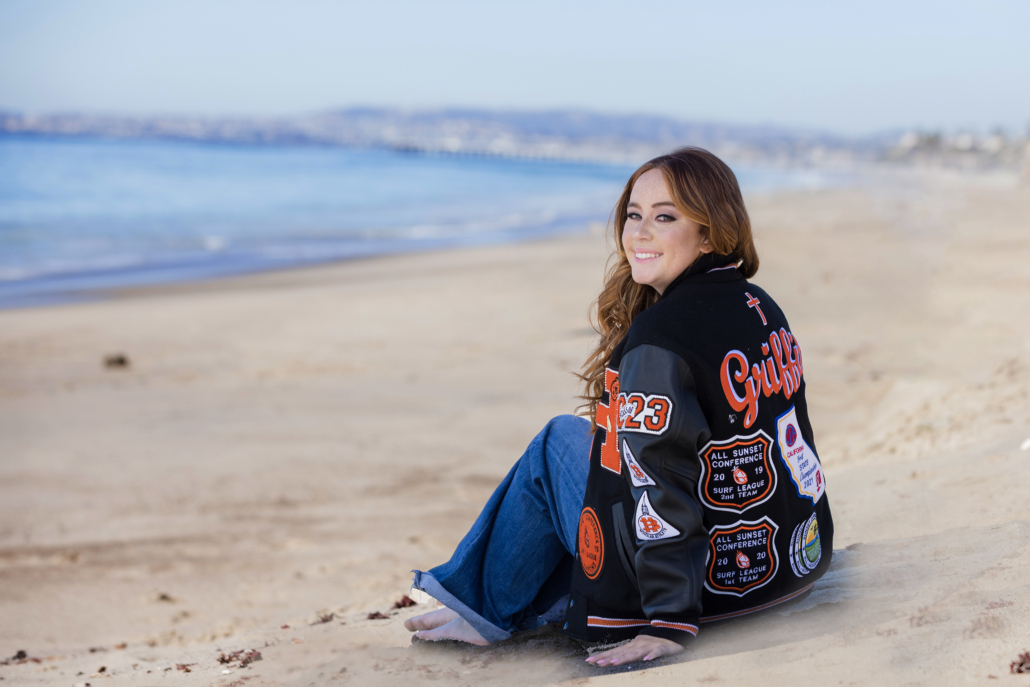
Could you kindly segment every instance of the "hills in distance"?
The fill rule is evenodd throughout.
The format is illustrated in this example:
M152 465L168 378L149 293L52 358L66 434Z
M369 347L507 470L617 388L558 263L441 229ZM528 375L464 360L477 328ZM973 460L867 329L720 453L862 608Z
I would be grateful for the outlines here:
M608 114L578 110L527 111L472 109L416 109L356 107L287 117L212 117L101 115L93 114L26 114L0 111L0 136L30 136L176 140L227 144L310 145L385 148L420 153L636 163L681 145L701 145L733 161L827 167L847 167L866 162L896 162L982 168L1020 168L1027 161L1027 139L996 132L988 137L963 134L948 136L939 132L895 131L872 136L852 137L796 128L688 121L658 115Z

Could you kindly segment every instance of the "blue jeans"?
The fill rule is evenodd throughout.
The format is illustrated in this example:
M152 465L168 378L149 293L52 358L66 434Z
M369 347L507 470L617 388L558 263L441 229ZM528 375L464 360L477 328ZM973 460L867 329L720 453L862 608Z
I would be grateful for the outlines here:
M569 592L578 525L587 480L591 435L589 422L584 418L567 415L553 418L535 438L493 494L449 561L427 572L415 571L414 587L423 590L460 615L488 641L495 642L509 638L513 632L535 628L565 616L565 598Z

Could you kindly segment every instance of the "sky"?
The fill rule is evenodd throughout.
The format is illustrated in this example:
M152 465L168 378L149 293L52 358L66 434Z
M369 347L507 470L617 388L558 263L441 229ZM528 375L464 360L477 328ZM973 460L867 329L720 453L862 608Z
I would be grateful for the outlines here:
M604 112L661 114L687 120L784 125L855 135L901 129L989 131L999 126L1023 134L1030 125L1030 4L1027 0L808 2L625 1L376 1L152 0L0 0L0 109L34 113L68 111L129 114L280 115L357 106L514 108L524 110L575 108Z

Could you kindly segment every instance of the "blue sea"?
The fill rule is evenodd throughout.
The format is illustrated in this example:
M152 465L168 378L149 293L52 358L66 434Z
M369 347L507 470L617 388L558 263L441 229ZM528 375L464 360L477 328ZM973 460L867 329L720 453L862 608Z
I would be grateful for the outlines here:
M605 223L632 166L513 159L424 155L384 150L224 145L172 142L21 138L0 138L0 308L75 300L107 288L199 279L387 253L509 241L585 230L593 222ZM736 169L746 193L786 186L823 185L827 180L815 173Z

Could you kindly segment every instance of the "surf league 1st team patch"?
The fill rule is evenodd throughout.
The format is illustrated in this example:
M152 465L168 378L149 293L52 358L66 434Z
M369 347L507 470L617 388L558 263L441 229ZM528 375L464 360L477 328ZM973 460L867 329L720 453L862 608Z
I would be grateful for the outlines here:
M791 480L796 488L799 497L811 499L812 503L817 503L825 491L825 481L820 461L815 452L805 441L801 433L794 405L788 411L777 418L777 437L780 454Z
M763 586L774 578L778 565L778 558L775 546L775 537L779 527L768 516L756 521L739 521L733 525L713 527L709 533L710 539L705 586L710 592L741 597L753 590Z
M771 460L773 440L764 432L760 430L754 434L747 436L736 436L729 440L709 442L701 451L701 476L698 482L698 493L701 500L711 508L724 511L740 512L766 501L772 496L776 487L776 472Z

